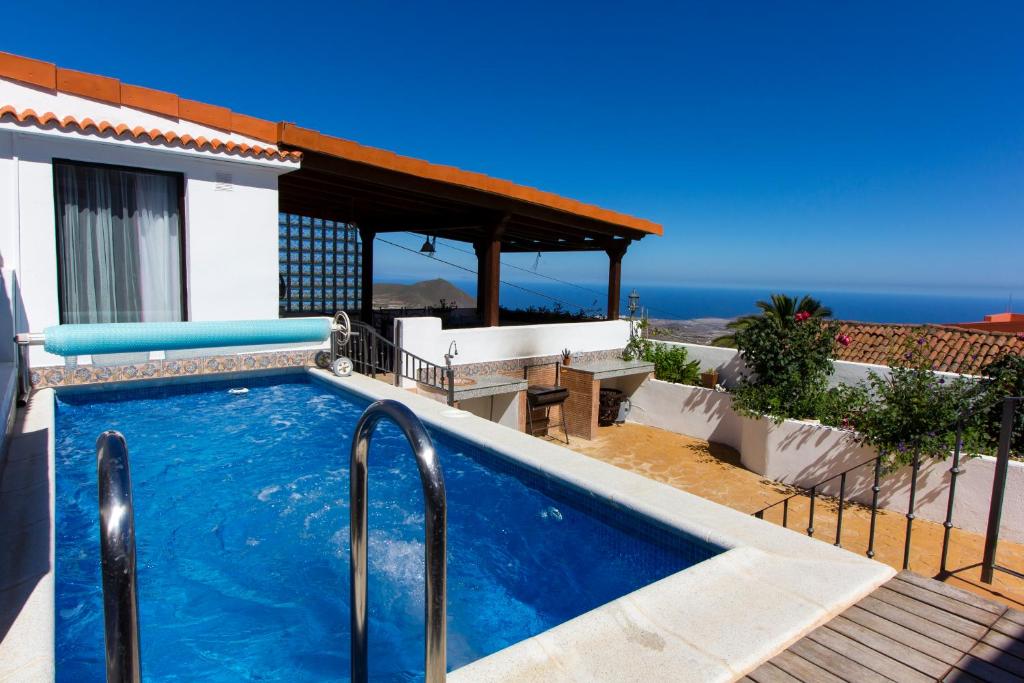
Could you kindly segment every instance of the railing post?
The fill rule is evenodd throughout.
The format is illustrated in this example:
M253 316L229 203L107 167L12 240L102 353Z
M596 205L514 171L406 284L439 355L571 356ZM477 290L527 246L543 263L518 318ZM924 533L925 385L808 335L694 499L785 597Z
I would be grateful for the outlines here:
M370 337L370 369L371 377L376 379L378 361L377 350L377 337L375 334Z
M878 505L878 499L880 488L880 481L882 462L882 456L880 455L875 458L874 476L872 490L872 499L868 549L866 554L868 558L873 558L875 554L874 549L875 536Z
M960 418L957 423L956 436L952 466L950 470L950 480L946 516L943 524L944 530L939 573L940 577L944 577L948 575L947 567L948 551L953 526L952 521L954 510L957 478L961 471L959 467L963 440L963 418Z
M810 501L809 518L807 530L808 536L813 537L814 531L814 516L815 510L816 486L812 486L810 490Z
M399 387L402 385L401 374L402 349L396 342L394 345L393 372L394 376L393 378L394 386Z
M903 562L902 567L905 570L909 568L909 557L911 549L911 542L915 506L918 475L920 468L920 455L915 452L912 464L912 475L908 507L906 528L905 545Z
M840 478L840 486L839 505L837 513L837 524L835 546L841 546L841 538L845 496L846 481L847 473L843 472Z
M447 402L449 406L454 406L455 402L454 367L447 367L445 370L445 377L447 385Z
M1003 405L999 443L992 492L981 574L981 581L991 585L996 564L996 554L1000 532L1001 518L1008 469L1009 455L1012 438L1014 416L1017 399L1006 396Z

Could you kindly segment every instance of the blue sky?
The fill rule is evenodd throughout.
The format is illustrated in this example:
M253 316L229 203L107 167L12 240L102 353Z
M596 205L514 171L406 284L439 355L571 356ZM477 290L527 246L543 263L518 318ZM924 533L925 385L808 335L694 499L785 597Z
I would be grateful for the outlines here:
M1024 290L1024 3L928 2L554 3L549 1L508 3L338 2L316 9L305 3L179 3L158 22L139 12L41 12L26 2L5 7L6 31L1 49L231 107L237 111L305 126L418 157L495 175L661 222L667 237L647 239L630 250L624 263L624 282L996 293ZM441 264L382 245L377 256L382 280L461 275ZM603 254L542 256L539 272L583 282L603 282L607 272ZM472 258L441 247L438 255L472 265ZM519 254L505 259L530 268L535 257ZM396 240L418 247L422 240L398 235ZM504 272L508 279L530 280L524 272Z

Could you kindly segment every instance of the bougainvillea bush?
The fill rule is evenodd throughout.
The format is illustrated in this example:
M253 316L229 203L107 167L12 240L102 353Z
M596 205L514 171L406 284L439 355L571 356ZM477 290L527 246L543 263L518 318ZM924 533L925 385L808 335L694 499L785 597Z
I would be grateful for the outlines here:
M962 436L968 451L976 452L980 441L980 432L975 417L986 396L987 384L976 380L937 374L929 357L928 338L923 332L910 340L889 359L889 374L870 372L867 380L859 385L830 390L830 400L823 401L820 416L823 423L855 431L855 439L876 448L890 470L913 462L915 458L946 458L954 449L958 422L963 424Z
M828 378L834 371L832 357L837 341L839 326L836 322L813 316L802 310L789 319L767 316L753 318L735 334L736 344L747 371L741 378L735 392L734 406L739 413L752 417L767 416L777 422L790 418L804 418L815 417L821 400L827 388Z

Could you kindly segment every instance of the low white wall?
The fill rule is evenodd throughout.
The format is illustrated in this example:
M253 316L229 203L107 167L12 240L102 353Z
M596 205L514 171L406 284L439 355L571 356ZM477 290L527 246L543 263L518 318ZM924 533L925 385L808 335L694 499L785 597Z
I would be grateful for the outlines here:
M677 433L725 444L740 452L743 466L769 479L807 488L875 456L874 449L856 443L849 432L813 423L789 420L777 425L766 419L756 420L739 416L733 409L731 394L650 379L633 396L630 420ZM953 521L957 527L977 533L985 533L996 459L987 456L965 459L958 479ZM918 517L941 523L945 519L951 462L927 459L922 465L919 477L915 513ZM1001 538L1024 543L1024 463L1010 461L1001 528ZM908 466L884 478L879 496L879 506L902 513L907 513L912 468ZM851 499L866 504L871 503L872 467L862 467L848 474L846 492ZM839 478L818 490L829 495L838 495Z
M687 343L658 340L653 340L660 344L683 347L687 349L689 360L699 360L702 370L716 368L719 372L721 385L731 388L738 384L740 377L745 372L745 365L736 349L717 347ZM890 374L889 366L833 360L835 373L829 377L829 386L848 385L856 385L868 378L870 371L886 377ZM956 377L954 373L936 372L939 376Z
M458 345L458 356L453 362L458 365L543 356L558 355L567 347L574 353L623 348L629 340L630 322L623 320L499 327L484 327L442 330L440 317L417 317L395 319L395 340L404 349L430 362L441 365L452 341Z

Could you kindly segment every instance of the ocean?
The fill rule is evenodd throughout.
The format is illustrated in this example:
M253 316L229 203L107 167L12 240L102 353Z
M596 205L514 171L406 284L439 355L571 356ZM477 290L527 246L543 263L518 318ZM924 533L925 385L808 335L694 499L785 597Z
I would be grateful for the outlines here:
M1008 295L988 294L964 295L816 290L782 289L784 293L794 296L809 294L833 309L834 317L838 319L886 323L943 323L979 321L987 314L1007 311ZM652 319L689 320L701 318L731 318L757 312L754 301L769 298L770 294L779 289L650 285L635 285L641 305ZM501 305L506 308L551 307L558 301L569 310L587 309L603 312L606 305L606 289L598 285L581 285L586 289L552 282L532 282L503 283L500 294ZM467 280L450 280L469 294L475 295L476 282ZM621 299L623 314L627 314L627 295L635 286L628 285L623 288Z

